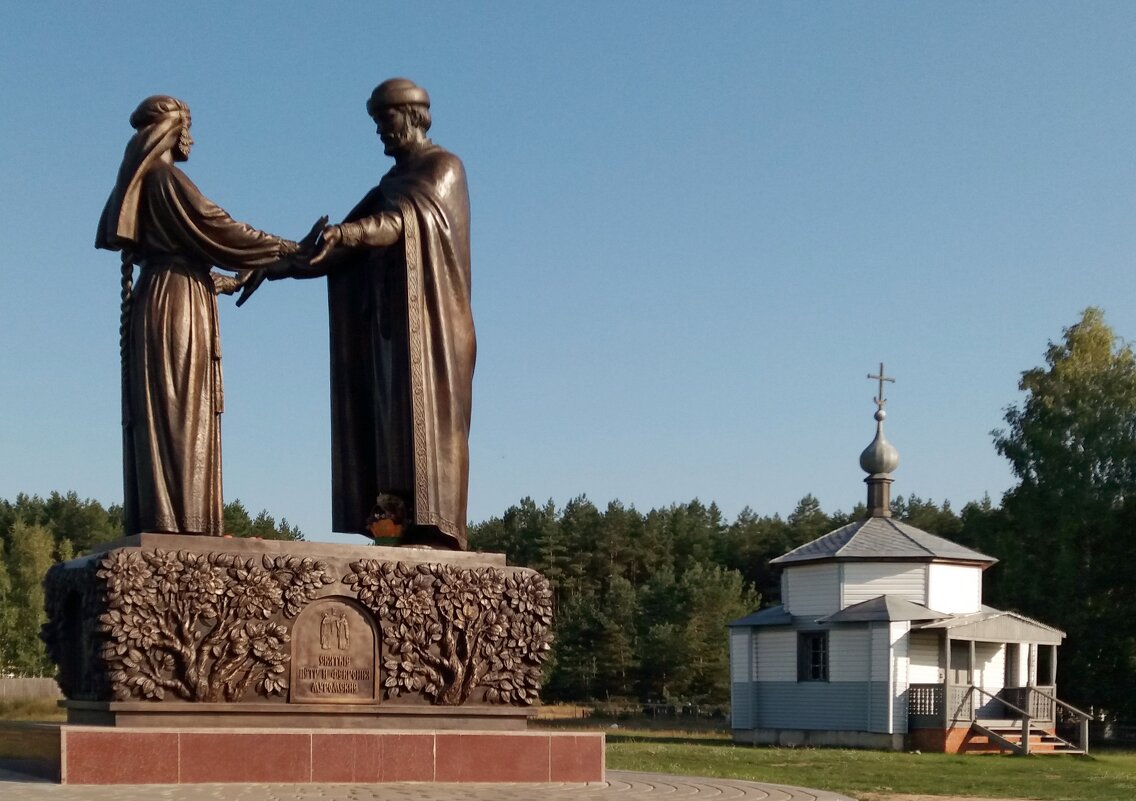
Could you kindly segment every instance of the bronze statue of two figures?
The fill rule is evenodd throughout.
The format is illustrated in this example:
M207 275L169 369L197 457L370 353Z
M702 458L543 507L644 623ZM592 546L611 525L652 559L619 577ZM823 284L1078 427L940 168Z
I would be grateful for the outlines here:
M206 198L178 167L192 149L189 109L168 95L145 99L130 118L133 135L100 223L96 246L122 252L122 330L126 539L53 567L44 579L47 621L40 634L58 671L70 722L127 727L178 725L217 727L523 729L536 703L551 640L552 594L548 580L531 569L507 565L504 555L466 552L468 447L475 340L470 304L469 197L462 161L431 142L428 93L407 79L391 79L376 87L366 105L393 166L338 226L322 218L297 242L238 223ZM327 277L330 324L334 531L361 533L415 547L398 548L206 538L223 534L219 422L223 402L216 294L241 292L240 305L267 279Z
M366 105L386 151L396 163L339 225L325 226L326 216L298 243L239 223L205 197L177 165L188 158L192 144L189 108L173 97L146 98L129 118L134 131L99 225L96 247L122 251L122 323L125 534L148 532L223 535L219 416L224 406L216 296L242 291L238 306L266 279L326 277L329 298L332 435L333 530L399 538L404 544L465 550L469 431L476 344L470 305L469 197L464 167L458 157L429 141L430 101L424 88L397 77L377 86ZM212 269L235 271L235 278Z
M338 226L322 218L297 242L237 222L205 197L179 168L192 149L189 108L173 97L144 99L129 120L135 130L98 228L96 246L122 252L121 326L126 538L51 568L44 580L46 618L41 634L67 700L68 723L141 729L169 726L220 728L366 729L371 744L385 728L521 732L535 707L551 642L552 590L548 580L532 569L507 564L504 555L466 551L468 448L475 338L470 306L469 197L464 167L457 157L429 141L429 95L409 80L396 78L378 85L366 105L393 166ZM223 533L219 419L223 402L216 294L241 292L240 305L267 279L326 277L329 301L333 476L333 528L413 547L399 548L213 538ZM463 736L406 752L417 767L405 777L429 781L451 747L453 765L481 764L501 743ZM588 742L586 756L533 756L534 780L550 780L552 765L590 765L572 781L602 779L602 742ZM294 764L297 754L267 756L264 763ZM263 773L240 774L250 781L268 781ZM541 733L532 747L553 748ZM314 746L300 751L316 763Z

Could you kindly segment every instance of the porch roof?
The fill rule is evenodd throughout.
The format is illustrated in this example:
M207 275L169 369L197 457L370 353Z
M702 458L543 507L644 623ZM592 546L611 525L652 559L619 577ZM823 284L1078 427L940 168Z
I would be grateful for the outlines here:
M943 613L936 612L923 605L896 596L882 595L845 608L831 615L819 619L817 623L841 623L891 621L929 621L940 620L949 616Z
M978 613L951 616L945 619L925 623L913 624L912 628L925 630L946 629L950 639L992 642L1020 642L1059 645L1065 636L1065 632L1015 612L1005 611L983 606Z
M994 558L932 534L910 525L890 518L871 517L844 526L771 560L769 564L786 565L803 562L835 559L936 561L943 560L976 563L986 567L996 562Z

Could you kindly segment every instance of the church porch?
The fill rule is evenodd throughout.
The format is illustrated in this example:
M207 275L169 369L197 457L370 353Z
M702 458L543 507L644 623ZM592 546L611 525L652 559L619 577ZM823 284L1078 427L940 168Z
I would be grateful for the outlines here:
M1057 648L1065 633L1017 614L984 607L980 613L958 616L913 627L913 638L925 647L912 649L911 677L927 678L929 668L937 673L938 682L912 681L908 686L908 741L911 748L952 753L1088 753L1088 715L1057 697ZM1057 721L1076 720L1078 733L1071 742L1057 736ZM934 665L918 663L929 655L929 642L934 642Z

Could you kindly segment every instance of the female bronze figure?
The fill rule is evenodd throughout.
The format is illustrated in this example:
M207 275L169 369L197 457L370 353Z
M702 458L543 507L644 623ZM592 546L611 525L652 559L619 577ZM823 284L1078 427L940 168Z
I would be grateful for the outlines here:
M206 198L175 164L187 160L193 143L189 108L174 97L159 95L145 99L129 118L136 132L127 145L118 178L102 213L95 247L122 252L123 308L121 338L123 361L124 507L126 533L155 532L223 535L220 424L223 400L216 292L233 292L248 274L299 252L302 245L235 222L225 211ZM240 272L241 279L211 272L212 265ZM134 265L141 267L137 286L132 283Z

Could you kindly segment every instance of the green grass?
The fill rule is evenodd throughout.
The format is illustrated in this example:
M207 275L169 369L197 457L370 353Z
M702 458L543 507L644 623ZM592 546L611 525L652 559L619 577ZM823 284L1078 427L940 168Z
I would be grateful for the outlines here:
M1036 799L1040 801L1132 801L1136 796L1136 752L1105 751L1091 757L918 754L846 749L776 748L732 745L727 734L666 732L608 729L607 768L695 776L731 778L804 786L839 792L857 798L875 794L916 794Z
M63 721L66 717L66 712L58 706L57 700L53 698L35 698L33 699L7 700L0 700L0 720L9 721L31 721L54 722Z

